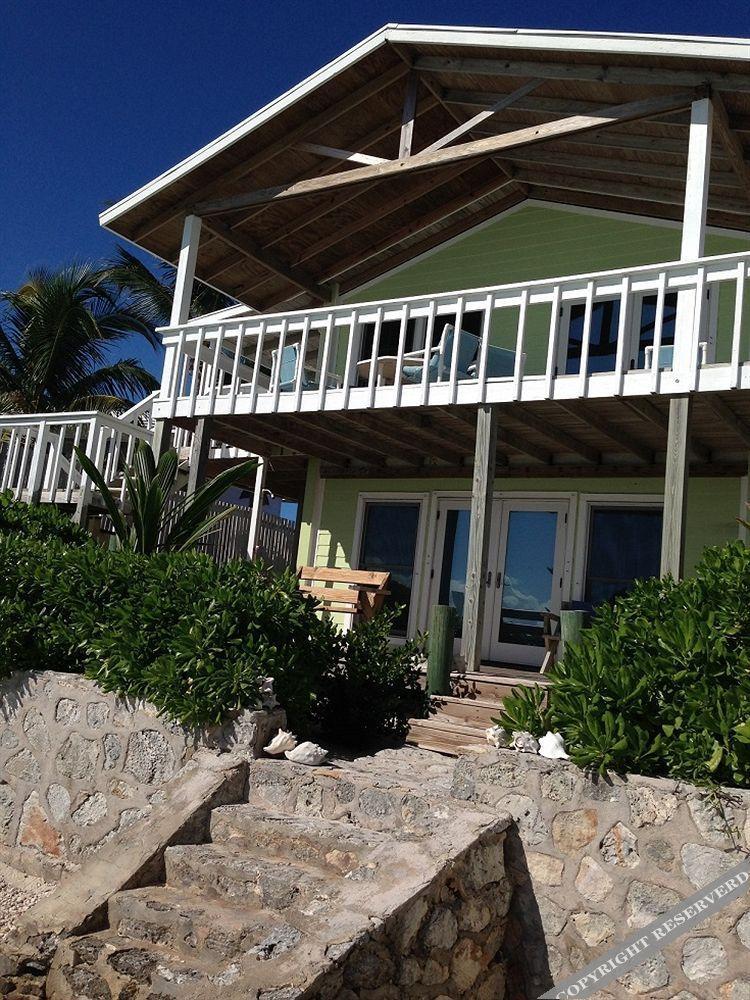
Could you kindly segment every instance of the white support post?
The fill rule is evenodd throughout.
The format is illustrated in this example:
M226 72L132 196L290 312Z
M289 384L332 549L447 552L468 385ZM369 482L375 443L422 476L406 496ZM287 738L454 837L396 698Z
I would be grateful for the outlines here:
M710 98L703 98L692 103L680 259L686 261L696 260L704 255L712 137L713 107ZM673 368L676 378L687 392L695 388L697 375L699 331L695 316L699 312L695 289L686 289L678 292Z
M689 464L691 396L673 397L670 403L665 475L661 559L661 574L680 579L683 575ZM712 136L713 106L709 98L703 98L692 103L681 249L681 260L694 260L704 255ZM696 388L698 369L698 343L700 339L700 317L705 313L697 296L704 294L700 282L698 288L678 292L673 369L676 381L688 394ZM653 363L658 366L660 357L655 353Z
M267 461L264 457L258 456L258 463L256 471L254 490L247 550L248 558L252 560L256 555L260 522L263 505L263 495L266 477Z
M170 318L170 326L175 327L186 323L190 316L190 312L202 221L199 216L187 215L184 222L181 247L177 265L174 293ZM169 419L156 421L152 442L152 449L157 461L171 446L173 423ZM169 363L169 354L167 351L162 376L162 393L178 391L177 378L172 379L172 367ZM180 364L180 357L173 358L175 368Z
M325 481L320 474L320 459L310 459L310 472L313 482L313 495L309 537L306 561L306 565L311 566L315 565L317 553L318 536L321 522L325 485Z
M187 215L184 222L180 254L178 260L174 293L170 321L170 326L175 327L184 324L189 319L202 219L197 215Z
M462 644L466 670L472 673L480 669L487 573L489 558L491 510L496 463L497 426L498 408L484 403L478 408L468 548L468 560L465 589L465 608Z

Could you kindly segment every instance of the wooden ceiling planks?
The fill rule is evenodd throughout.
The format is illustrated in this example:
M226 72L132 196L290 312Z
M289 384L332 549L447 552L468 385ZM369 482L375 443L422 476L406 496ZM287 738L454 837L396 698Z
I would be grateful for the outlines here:
M111 228L170 261L176 258L183 215L198 197L227 195L351 170L349 166L294 147L294 141L310 141L384 157L396 156L405 83L411 62L433 57L457 57L465 62L425 71L419 85L412 148L418 153L492 102L528 83L530 70L544 82L460 137L459 143L551 122L570 114L667 93L665 88L718 79L722 112L714 148L709 223L743 231L748 230L747 149L750 120L750 72L735 62L672 56L662 58L619 54L601 74L590 68L601 65L595 54L511 49L495 46L415 44L396 52L389 44L376 49L218 153L119 217ZM288 204L261 205L222 216L221 222L259 251L272 247L276 274L226 239L208 234L199 253L197 276L256 307L269 309L289 301L301 307L313 298L283 276L286 265L302 264L304 283L309 289L340 273L344 292L363 283L526 197L676 220L682 216L682 182L688 132L686 115L663 114L584 135L562 136L536 147L537 155L517 151L493 169L514 173L512 188L492 190L490 161L485 175L470 170L413 194L421 176L375 180L361 189L319 194ZM622 163L633 166L625 183L611 176ZM470 187L484 184L488 191L477 199ZM378 212L383 203L397 205L390 213Z

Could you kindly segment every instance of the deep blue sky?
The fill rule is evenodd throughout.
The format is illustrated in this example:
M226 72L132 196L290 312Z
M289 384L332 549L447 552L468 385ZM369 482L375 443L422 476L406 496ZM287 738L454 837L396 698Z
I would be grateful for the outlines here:
M94 4L73 0L0 0L0 136L0 288L16 287L30 268L110 254L115 241L98 227L97 213L108 203L119 199L242 119L387 21L750 36L750 7L742 0L665 0L569 1L529 0L525 3L432 0L428 2L319 0L303 3L263 0L98 0Z

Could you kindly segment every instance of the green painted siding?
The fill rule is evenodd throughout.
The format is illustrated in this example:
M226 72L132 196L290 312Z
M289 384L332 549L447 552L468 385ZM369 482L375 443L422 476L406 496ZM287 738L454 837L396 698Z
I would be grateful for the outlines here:
M676 227L649 224L620 217L575 212L530 203L436 251L369 286L348 296L347 301L366 301L472 288L627 267L679 259L681 231ZM542 374L546 366L549 305L531 306L527 318L525 374ZM728 361L734 299L723 293L719 308L716 361ZM490 342L511 349L515 346L517 310L507 309L495 312ZM706 255L738 252L750 248L750 238L707 235ZM750 297L747 302L745 329L750 331ZM339 362L345 350L343 346L339 349ZM342 332L342 346L349 334Z
M531 204L512 212L351 295L347 301L365 301L553 277L672 260L679 258L680 228ZM445 491L470 491L470 480L326 480L316 558L316 564L350 568L355 544L354 532L359 493L427 493ZM736 520L740 504L740 479L692 479L689 488L686 552L687 567L691 569L705 546L738 537ZM639 493L662 494L663 485L660 479L560 479L496 480L495 489L513 492ZM544 369L549 310L539 309L529 313L526 372L530 374ZM736 252L750 248L750 238L708 235L706 249L708 255ZM513 347L516 317L509 309L493 328L493 342ZM306 560L312 504L312 491L310 475L302 512L303 524L300 540L300 561ZM732 324L732 303L720 302L720 332ZM719 337L719 361L726 350L726 340Z

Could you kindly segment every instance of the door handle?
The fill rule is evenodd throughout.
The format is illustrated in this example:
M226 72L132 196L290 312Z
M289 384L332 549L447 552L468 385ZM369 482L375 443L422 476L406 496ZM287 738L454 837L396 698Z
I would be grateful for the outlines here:
M492 581L492 572L491 570L487 572L486 583L487 588L491 587Z
M500 589L502 584L502 573L498 572L496 576L496 589Z

